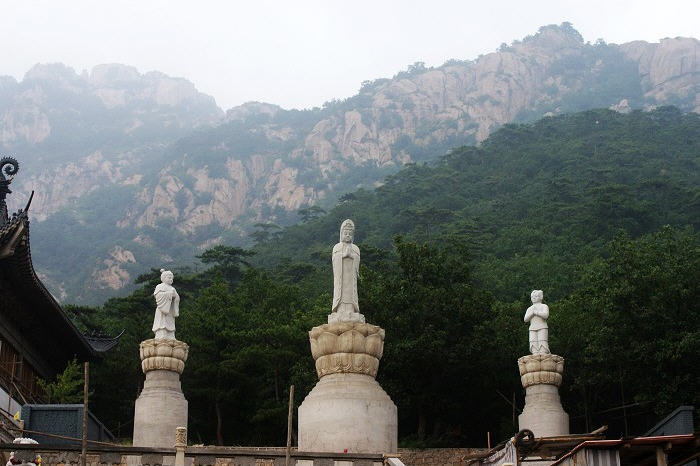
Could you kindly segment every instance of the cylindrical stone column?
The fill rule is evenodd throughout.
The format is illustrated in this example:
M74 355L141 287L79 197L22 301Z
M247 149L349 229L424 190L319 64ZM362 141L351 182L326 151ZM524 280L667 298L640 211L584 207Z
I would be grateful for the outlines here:
M395 453L397 449L397 408L375 379L383 350L384 330L377 326L362 322L335 322L314 327L309 333L312 354L314 358L319 381L300 406L298 412L299 450L309 452Z
M519 429L530 429L536 437L549 437L569 434L569 417L562 407L558 389L561 384L564 366L564 357L552 354L535 354L522 357L517 360L522 384L526 392L525 401L525 406L522 413L519 417Z
M141 366L145 376L144 387L135 403L133 442L133 446L139 446L165 448L172 448L174 435L178 427L187 427L188 403L181 391L180 376L184 369L189 347L186 343L173 339L150 339L141 342L140 347Z

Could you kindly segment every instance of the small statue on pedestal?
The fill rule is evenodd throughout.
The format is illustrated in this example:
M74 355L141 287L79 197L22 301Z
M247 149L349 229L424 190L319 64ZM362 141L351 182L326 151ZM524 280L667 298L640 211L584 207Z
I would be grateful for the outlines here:
M533 290L531 294L531 300L533 304L527 310L524 317L524 321L530 323L529 330L529 347L531 354L550 354L550 350L548 344L548 326L546 321L549 315L549 309L547 305L543 303L543 290Z
M526 311L524 321L529 323L529 349L532 354L520 357L517 361L522 385L525 390L525 405L518 419L519 430L529 429L537 438L569 435L569 416L563 409L558 391L563 379L564 358L550 352L548 341L548 329L547 320L549 316L549 307L543 303L543 290L532 290L531 295L532 304Z
M155 339L175 339L175 318L179 316L179 304L180 298L176 290L172 285L174 278L173 272L161 269L161 284L157 285L154 291L154 295L157 306L152 330L155 334Z

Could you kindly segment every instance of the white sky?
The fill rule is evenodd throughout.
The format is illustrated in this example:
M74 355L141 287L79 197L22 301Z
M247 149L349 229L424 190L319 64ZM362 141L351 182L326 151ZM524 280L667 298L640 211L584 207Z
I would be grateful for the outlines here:
M80 72L102 63L122 63L134 66L141 72L156 70L192 81L200 91L212 95L223 109L254 100L274 103L290 109L318 106L333 98L345 98L356 93L362 81L391 76L417 60L437 67L450 58L470 59L495 50L499 45L535 33L540 26L570 21L588 42L602 37L606 42L621 43L638 39L657 42L661 37L700 36L700 0L592 0L582 1L560 0L422 0L362 0L210 1L140 0L136 1L0 0L0 75L10 75L20 79L36 63L63 62Z

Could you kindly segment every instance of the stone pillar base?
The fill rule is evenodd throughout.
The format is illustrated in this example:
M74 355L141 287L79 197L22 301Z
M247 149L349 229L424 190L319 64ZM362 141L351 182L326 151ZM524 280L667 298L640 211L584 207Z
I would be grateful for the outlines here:
M562 380L564 361L562 357L551 354L540 354L521 357L518 361L522 384L526 391L525 404L522 414L518 418L520 430L525 429L531 430L536 437L547 437L565 435L569 435L569 416L563 409L558 391L559 386Z
M172 448L175 442L176 428L181 427L187 427L188 411L188 403L181 390L180 375L184 368L184 364L187 358L188 345L177 340L159 339L152 339L141 342L141 349L142 369L145 374L144 387L135 403L133 441L133 446L139 446L161 448Z
M383 354L384 330L377 326L362 322L342 321L314 327L309 333L312 356L315 361L319 381L300 406L298 412L298 447L300 451L338 453L395 453L397 449L397 408L375 379L380 360Z
M372 376L355 373L336 373L323 376L298 408L298 419L299 451L316 452L336 452L363 453L395 453L397 449L397 407Z
M528 429L532 431L536 437L547 437L565 435L569 435L569 416L563 409L557 387L555 385L543 384L529 386L526 389L525 406L522 413L518 416L519 429Z

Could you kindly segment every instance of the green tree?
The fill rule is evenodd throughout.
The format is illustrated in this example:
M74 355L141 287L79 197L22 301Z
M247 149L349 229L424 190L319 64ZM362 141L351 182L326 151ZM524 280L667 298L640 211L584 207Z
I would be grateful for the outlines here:
M476 289L472 283L469 268L469 257L463 244L456 243L449 248L414 243L397 236L395 240L397 264L388 263L373 270L363 269L361 308L374 321L386 330L387 338L379 378L398 406L404 435L410 433L423 442L430 436L433 444L464 435L459 431L466 427L465 418L474 408L474 397L479 396L469 375L476 372L482 348L478 347L477 333L489 316L490 297ZM405 427L407 422L414 427Z
M634 240L625 234L619 235L609 246L610 257L593 262L582 276L581 285L571 296L557 303L557 312L552 314L551 323L562 330L553 333L553 344L570 362L567 371L574 376L568 388L570 403L586 416L589 425L606 421L594 413L635 402L661 417L680 404L697 405L700 401L700 370L697 363L700 358L700 237L695 230L666 227L660 231Z
M63 372L57 376L55 381L49 382L42 379L37 379L37 383L47 394L49 403L68 404L81 403L83 400L84 373L81 363L80 365L75 358L69 362Z
M326 211L318 206L314 205L314 206L305 207L301 208L297 211L302 223L307 223L318 218L322 215L326 213Z
M256 246L266 242L274 236L281 228L280 226L274 223L257 223L253 226L257 229L249 235L254 239Z
M208 271L210 274L218 272L230 283L234 283L238 281L242 274L242 266L248 266L250 265L246 258L253 256L253 252L238 247L234 247L223 245L218 245L195 257L205 264L214 264Z
M183 311L179 323L181 338L190 345L190 354L187 365L188 376L183 378L184 390L190 398L193 428L198 436L208 438L212 432L218 445L224 445L224 419L230 419L243 401L245 394L239 381L244 375L231 360L230 355L233 349L239 347L240 343L231 337L235 327L241 325L242 316L227 283L219 275L211 285L201 290L196 300Z

